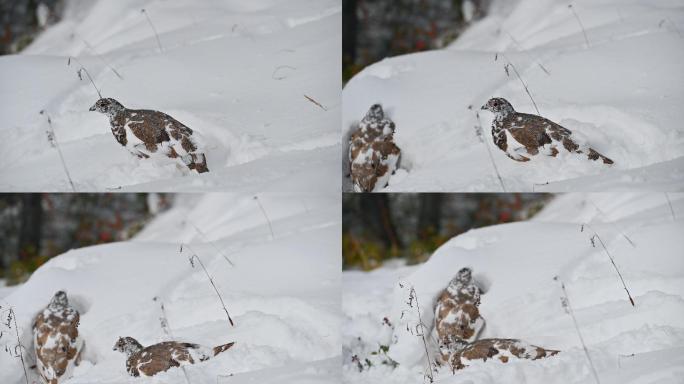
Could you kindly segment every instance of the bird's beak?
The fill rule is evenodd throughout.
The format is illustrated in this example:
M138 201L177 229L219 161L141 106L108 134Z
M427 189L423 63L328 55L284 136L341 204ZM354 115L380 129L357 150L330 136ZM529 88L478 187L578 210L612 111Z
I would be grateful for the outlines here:
M96 111L95 106L96 105L94 105L90 107L89 110L90 111Z
M487 105L486 104L482 106L481 109L482 110L487 110Z

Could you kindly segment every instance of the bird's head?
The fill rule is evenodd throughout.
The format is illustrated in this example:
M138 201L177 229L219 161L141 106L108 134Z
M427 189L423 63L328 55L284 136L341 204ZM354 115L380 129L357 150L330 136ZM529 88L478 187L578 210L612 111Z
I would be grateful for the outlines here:
M376 103L371 106L363 120L375 120L379 121L383 119L384 119L384 112L381 105Z
M138 341L131 337L119 337L113 348L114 351L118 351L124 353L128 356L139 351L143 349L141 344Z
M115 116L117 114L124 109L124 106L113 98L101 98L91 107L90 107L89 111L95 111L106 114L111 117Z
M49 306L54 307L64 307L68 306L68 300L67 295L65 291L59 290L61 291L56 292L51 300Z
M496 114L504 114L504 115L515 111L512 106L506 99L502 98L490 98L486 104L481 107L482 110L487 110L492 112Z

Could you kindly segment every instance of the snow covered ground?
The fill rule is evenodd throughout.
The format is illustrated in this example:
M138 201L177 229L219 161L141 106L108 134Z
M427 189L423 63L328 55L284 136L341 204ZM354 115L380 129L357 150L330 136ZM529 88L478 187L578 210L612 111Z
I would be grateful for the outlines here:
M64 383L186 383L182 369L173 369L148 379L135 379L126 373L124 355L111 349L119 336L133 336L145 346L171 338L161 330L160 300L164 305L173 339L213 346L235 341L235 347L206 362L185 367L191 383L332 383L340 381L340 248L340 198L315 195L259 195L258 201L251 196L222 194L196 195L177 195L174 207L152 220L134 240L72 250L52 259L33 274L28 282L15 289L0 301L4 310L10 305L16 310L23 344L31 348L31 320L58 289L65 289L81 315L80 331L86 342L84 361ZM0 356L0 383L15 384L24 383L20 361L3 352ZM216 294L198 262L192 267L188 258L196 253L215 281L236 326L230 326ZM2 346L13 344L10 331L2 325ZM274 238L258 202L271 220ZM185 243L183 254L179 253L180 243ZM224 256L235 264L230 265Z
M681 107L684 103L684 72L680 69L684 56L684 2L673 0L580 0L571 2L558 0L496 0L489 15L473 25L447 49L388 58L368 67L348 82L343 91L343 130L348 130L362 118L372 103L380 102L397 125L395 139L402 152L402 168L390 179L387 191L502 191L487 152L488 145L508 191L568 191L647 190L670 191L684 189L684 126L681 119ZM493 145L490 132L491 113L478 110L491 97L505 97L518 112L535 113L535 108L512 68L506 73L504 66L509 62L513 64L528 87L542 115L568 128L599 151L616 161L611 167L576 156L549 157L540 155L526 163L515 162ZM474 127L480 125L484 131L484 144L479 140ZM573 11L578 15L586 31L588 45ZM349 191L350 186L346 178L344 188Z
M418 383L423 381L425 354L421 338L406 332L417 324L417 309L407 307L408 289L415 286L424 324L432 326L434 300L461 267L473 267L475 281L484 288L480 312L487 323L481 337L518 338L537 345L562 351L558 356L536 361L525 360L477 362L453 375L447 367L434 374L437 383L594 383L593 378L571 317L561 305L562 290L555 276L565 283L570 302L601 383L681 383L684 376L684 246L684 194L643 193L600 194L561 194L532 220L472 230L452 239L436 251L426 263L416 266L389 266L370 272L343 272L343 376L346 383ZM610 261L596 239L593 248L590 239L597 233L615 260L637 305L632 307ZM358 355L362 370L351 358ZM399 365L392 369L390 358ZM380 346L388 347L387 357ZM373 366L368 369L365 357Z
M0 144L0 189L7 191L72 191L56 151L47 141L47 116L38 113L43 109L49 115L77 191L131 190L140 191L299 191L322 190L339 191L340 116L341 8L340 0L243 0L168 1L146 0L98 1L70 0L63 20L43 33L20 55L0 56L0 135L4 138ZM164 157L150 160L136 159L113 139L106 116L88 110L99 97L84 73L81 81L76 73L80 65L73 59L68 67L68 56L76 57L87 69L105 97L113 97L129 108L162 110L195 130L204 144L211 173L199 175ZM160 37L162 53L146 16L150 18ZM307 99L305 95L320 103L327 111Z

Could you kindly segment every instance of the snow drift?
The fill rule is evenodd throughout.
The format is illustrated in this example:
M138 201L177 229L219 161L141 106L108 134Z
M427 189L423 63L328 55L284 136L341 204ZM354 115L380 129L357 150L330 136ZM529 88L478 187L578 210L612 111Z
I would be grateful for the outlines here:
M440 383L492 383L509 382L546 383L593 383L592 375L570 315L565 310L560 299L563 295L560 282L564 282L572 309L602 383L679 383L684 371L684 261L681 257L684 203L683 194L576 194L559 196L532 220L477 229L453 238L437 250L425 264L414 267L386 267L370 273L345 272L343 278L343 310L347 318L343 332L344 382L355 383L390 381L396 383L414 383L422 381L426 360L422 340L413 333L418 322L418 310L406 305L410 287L414 287L419 300L421 317L430 332L434 317L434 301L461 267L472 267L475 281L484 288L479 312L487 323L480 337L518 338L530 343L562 351L558 356L536 361L521 360L504 363L497 361L477 362L453 375L447 367L435 374ZM609 259L597 238L591 239L596 233L600 236L621 272L636 305L632 306ZM361 357L369 356L373 367L361 369L351 360L354 355ZM389 348L381 360L370 354L382 345ZM389 367L387 357L399 365L394 369ZM437 357L436 351L431 349L431 357Z
M339 148L341 6L337 0L313 1L172 1L128 0L124 1L69 1L64 19L44 32L20 55L0 56L0 116L1 151L0 188L6 191L71 191L57 151L47 142L48 115L77 191L131 190L160 191L307 191L313 188L339 191L340 180L335 174ZM204 144L210 173L199 175L166 158L143 160L135 158L113 139L106 116L87 110L99 98L86 73L76 76L82 62L104 97L113 97L129 108L161 110L193 129ZM161 52L147 15L159 34ZM325 110L306 99L305 95L320 103Z
M72 303L81 313L80 333L85 341L84 360L66 383L108 383L139 382L125 371L125 355L111 350L119 336L133 336L145 346L171 339L213 346L235 341L235 346L206 362L184 367L192 383L252 382L325 383L339 381L340 309L340 236L339 199L316 196L259 195L258 202L251 196L218 194L214 195L177 195L174 207L157 217L134 240L73 250L52 259L33 274L29 280L0 301L3 308L15 307L23 345L32 351L31 324L35 314L43 308L58 289L66 290ZM0 383L17 384L24 381L20 360L5 353L0 356ZM193 267L188 259L194 254L198 256L217 285L235 325L231 328L219 300L196 258ZM182 369L171 369L146 381L159 383L186 383ZM162 331L161 303L165 309L169 333ZM4 330L3 345L13 345L10 330ZM29 366L33 363L30 353L25 352ZM268 213L268 223L258 203Z
M368 67L350 80L343 90L343 129L348 130L361 119L371 103L381 103L397 126L395 139L402 152L402 167L390 181L387 191L502 191L485 146L491 151L507 191L597 191L634 189L671 191L684 189L684 126L681 121L680 107L684 102L684 75L679 64L683 59L684 5L668 0L582 0L573 2L570 9L567 1L553 0L494 1L489 15L473 25L446 49L389 58ZM586 160L583 156L536 157L530 162L521 165L509 159L492 142L490 131L492 115L478 109L492 97L505 97L518 112L537 113L515 71L519 72L543 116L567 128L616 162L610 167ZM587 35L588 43L574 13L579 16ZM478 135L476 127L482 127L484 143Z

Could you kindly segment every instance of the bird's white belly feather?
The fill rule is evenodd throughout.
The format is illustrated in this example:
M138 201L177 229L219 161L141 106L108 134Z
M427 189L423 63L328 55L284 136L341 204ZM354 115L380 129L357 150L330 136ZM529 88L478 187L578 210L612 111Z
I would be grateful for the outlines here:
M525 147L513 137L509 130L505 130L506 137L509 150L514 150L523 147Z
M135 147L136 145L140 145L144 146L144 142L134 134L132 130L129 125L131 121L128 121L124 126L127 142L127 147Z

